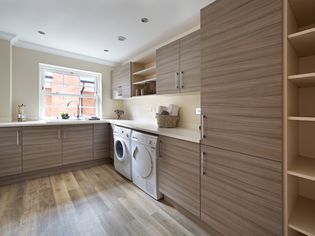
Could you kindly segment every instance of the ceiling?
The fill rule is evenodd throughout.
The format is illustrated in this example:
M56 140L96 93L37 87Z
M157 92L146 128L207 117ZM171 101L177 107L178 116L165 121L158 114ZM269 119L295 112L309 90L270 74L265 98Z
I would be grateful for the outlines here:
M124 61L198 25L199 25L199 10L215 0L0 0L0 31L16 35L16 40L22 44L30 43L94 58L99 59L105 62L119 63ZM128 39L122 42L117 40L117 36L124 36ZM151 20L145 24L140 21L143 16ZM47 34L41 35L36 31L42 30ZM107 48L110 52L103 52Z

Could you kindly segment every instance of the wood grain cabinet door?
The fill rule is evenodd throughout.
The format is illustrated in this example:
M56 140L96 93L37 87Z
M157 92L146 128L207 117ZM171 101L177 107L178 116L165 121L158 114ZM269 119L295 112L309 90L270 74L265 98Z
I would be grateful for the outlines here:
M180 39L180 92L193 92L200 91L200 66L201 62L200 55L200 29Z
M93 153L94 154L93 159L109 159L110 157L110 150L109 131L109 124L94 124L93 145L94 150Z
M263 236L268 235L282 235L282 167L280 162L246 155L220 149L210 147L202 145L201 150L203 157L202 163L201 190L201 219L214 229L224 235L259 235Z
M179 53L180 48L179 40L171 43L156 50L156 70L157 72L156 91L157 94L171 94L178 93L179 91Z
M282 1L276 0L237 0L219 0L201 10L201 106L204 117L204 133L206 137L202 139L202 144L213 146L246 154L282 161L282 82L283 78L282 65Z
M17 174L21 173L22 169L21 136L21 128L0 128L0 176L4 176L8 175Z
M63 164L68 164L75 163L92 160L93 158L93 125L64 125L63 128Z
M131 63L128 63L123 65L115 67L111 73L111 78L112 94L112 98L114 99L129 98L131 95Z
M40 126L38 127L23 127L23 172L31 171L36 170L48 168L58 166L62 164L62 151L61 130L61 126Z
M160 136L160 142L159 173L159 188L161 192L182 207L196 216L200 218L200 166L199 145L195 143L192 143L176 139Z

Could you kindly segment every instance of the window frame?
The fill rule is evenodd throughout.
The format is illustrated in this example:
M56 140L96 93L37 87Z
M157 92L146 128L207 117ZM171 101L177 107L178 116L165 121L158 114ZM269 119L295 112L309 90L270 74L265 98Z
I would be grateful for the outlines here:
M51 93L50 96L72 97L87 98L95 98L95 106L96 112L95 116L102 118L102 74L95 72L87 71L71 68L57 66L39 63L39 115L40 119L47 120L51 119L55 119L58 117L45 117L45 95L47 95L45 92L45 72L60 73L66 75L82 77L84 76L89 77L95 77L95 96L83 95L70 94L62 93L57 94Z

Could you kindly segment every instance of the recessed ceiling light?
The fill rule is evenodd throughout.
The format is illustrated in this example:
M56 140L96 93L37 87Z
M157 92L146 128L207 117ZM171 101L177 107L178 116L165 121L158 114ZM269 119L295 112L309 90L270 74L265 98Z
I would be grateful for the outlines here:
M126 39L126 37L122 36L118 36L118 40L121 41L125 41Z
M108 49L104 49L104 52L109 52L109 50Z
M145 18L141 18L141 22L144 23L148 23L149 21L149 19L144 17Z
M43 31L40 30L36 32L40 33L39 34L43 35L47 34Z

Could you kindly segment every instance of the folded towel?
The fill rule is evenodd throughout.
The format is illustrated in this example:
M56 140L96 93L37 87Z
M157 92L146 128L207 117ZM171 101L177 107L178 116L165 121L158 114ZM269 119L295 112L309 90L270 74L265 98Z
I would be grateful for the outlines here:
M179 107L178 106L174 104L170 104L168 107L168 111L171 116L178 116L179 112Z
M164 106L159 106L158 109L158 114L161 114L166 111L167 113L168 111L168 107Z

